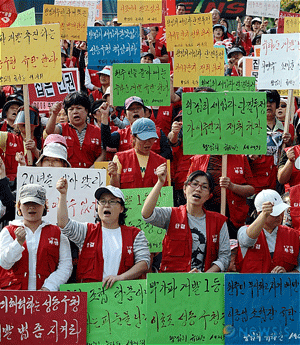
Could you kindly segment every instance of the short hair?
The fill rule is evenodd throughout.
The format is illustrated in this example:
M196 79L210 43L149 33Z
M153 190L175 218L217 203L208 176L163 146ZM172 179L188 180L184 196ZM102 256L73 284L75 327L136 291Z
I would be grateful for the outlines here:
M127 218L127 214L128 208L125 207L125 204L123 200L121 198L120 203L122 207L123 205L123 212L119 214L119 218L118 221L119 225L125 225L125 219ZM95 220L95 223L97 223L101 222L101 220L99 216L98 212L97 212Z
M20 208L21 203L19 199L16 204L17 212L18 216L23 216ZM46 216L48 212L49 206L48 207L48 203L46 200L46 203L45 203L43 212L42 217Z
M271 100L276 102L276 108L278 108L280 104L280 96L277 90L257 90L260 92L266 92L267 98L267 102L268 100L269 99L273 99Z
M214 88L206 87L195 87L194 90L194 92L216 92L216 90L212 89Z
M219 10L217 8L213 8L209 13L212 13L213 11L217 11L219 15L221 14Z
M95 114L97 110L102 104L106 102L106 100L104 99L101 99L94 101L91 107L91 114Z
M205 172L201 170L197 170L193 172L187 177L187 179L184 183L185 187L186 186L196 178L199 176L204 176L207 178L209 185L210 192L212 193L214 189L214 181L212 176L209 172Z
M184 7L185 11L186 9L186 5L183 3L179 3L176 5L176 9L179 7Z
M68 113L68 109L72 106L75 105L79 105L83 106L90 114L91 107L91 104L89 99L87 95L85 93L76 91L71 93L66 96L63 102L64 109L66 113Z

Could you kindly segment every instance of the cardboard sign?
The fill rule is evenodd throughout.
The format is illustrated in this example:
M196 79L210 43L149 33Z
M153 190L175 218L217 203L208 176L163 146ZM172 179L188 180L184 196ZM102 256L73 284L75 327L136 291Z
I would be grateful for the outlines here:
M18 188L26 184L32 183L39 184L46 189L46 198L47 196L49 210L47 215L43 219L55 224L57 220L57 212L59 193L56 189L56 183L60 177L65 177L68 181L68 186L67 205L70 218L82 222L88 222L93 223L95 218L97 205L94 195L97 188L106 185L106 171L103 169L65 168L50 168L18 166L17 181ZM17 192L17 200L19 194Z
M215 93L183 93L182 98L183 122L183 152L190 155L199 154L266 154L266 94L263 92L219 92Z
M65 6L78 7L84 7L88 8L88 15L87 26L94 26L95 19L97 11L97 0L55 0L55 5Z
M231 345L238 344L299 344L299 336L300 332L299 319L299 294L300 282L298 274L225 274L225 344Z
M87 292L87 344L136 344L140 345L145 344L146 330L146 280L133 280L131 281L121 281L115 282L112 288L107 289L102 287L102 283L70 284L60 286L60 291L82 291Z
M0 85L27 84L38 82L46 82L61 81L61 63L60 40L60 29L58 24L45 25L0 29L1 56Z
M174 87L199 87L199 76L224 76L224 50L217 48L175 48L174 57Z
M147 274L147 344L224 344L224 336L223 332L224 324L224 274L220 273L202 273L200 274L180 273Z
M229 76L220 76L212 77L200 76L199 79L199 87L209 87L213 89L218 92L219 91L255 91L255 78L253 77L237 77L233 78Z
M255 77L256 82L257 84L260 59L259 57L243 57L243 76L246 77Z
M25 344L29 345L40 344L75 344L82 345L86 344L87 304L87 294L84 292L56 292L34 291L14 291L2 290L0 293L0 310L1 314L0 327L0 343L7 344Z
M299 33L300 31L300 17L285 17L284 20L284 33Z
M142 64L113 64L113 106L123 106L126 99L134 95L142 98L146 106L170 106L170 64Z
M212 48L213 44L212 15L209 13L205 14L198 14L167 16L165 18L167 47L170 52L176 48L174 47L191 47Z
M61 39L74 40L86 41L87 33L88 8L84 7L80 7L60 6L44 4L43 11L43 24L58 23L60 24Z
M35 9L34 7L30 9L19 13L16 19L12 25L9 27L16 27L27 26L36 25L35 16Z
M123 189L122 191L125 197L125 204L128 209L127 214L126 225L130 226L134 226L144 231L144 232L149 243L150 252L162 252L162 241L165 235L165 229L159 228L147 223L142 219L141 212L143 206L146 198L149 194L152 188L141 188L139 189ZM160 195L157 203L157 207L173 207L173 192L172 187L163 187L160 193Z
M138 1L132 0L118 0L117 5L118 21L122 23L137 23L135 24L162 23L162 0L142 0Z
M88 47L88 66L95 66L99 69L104 66L116 63L140 63L140 27L93 27L88 29L87 43Z
M280 0L258 0L260 1L254 0L247 0L246 14L248 15L255 16L268 17L273 18L277 18L279 17L280 5Z
M77 68L65 68L61 70L62 72L62 82L44 83L37 83L28 85L29 93L29 103L35 106L40 110L49 110L54 103L58 101L63 101L66 96L70 93L80 90L80 86L79 73Z
M284 18L287 17L300 17L300 15L299 13L295 13L289 12L280 11L278 22L277 31L277 33L284 33Z
M299 51L300 39L300 34L294 33L290 34L286 34L274 35L270 34L262 35L261 52L258 79L258 89L277 89L275 90L284 89L300 89L300 66L299 61L300 55Z

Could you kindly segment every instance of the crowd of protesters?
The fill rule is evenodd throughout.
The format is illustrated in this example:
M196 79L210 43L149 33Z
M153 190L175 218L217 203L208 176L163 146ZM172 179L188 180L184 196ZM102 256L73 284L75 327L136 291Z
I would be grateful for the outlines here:
M61 41L62 68L74 67L79 69L81 90L69 94L62 103L56 102L43 118L36 107L30 106L30 139L25 130L25 116L22 85L3 86L0 92L0 106L2 110L2 121L0 125L0 214L1 218L0 247L0 289L58 290L60 284L66 283L72 274L72 258L78 258L77 271L71 278L71 282L102 282L108 289L117 281L144 277L149 272L218 272L235 271L249 273L279 273L300 271L299 241L300 213L295 205L300 205L300 130L297 98L292 100L292 119L286 132L284 126L288 100L275 90L257 90L266 93L267 151L265 155L228 155L227 175L222 177L222 155L183 155L183 129L181 100L183 92L216 92L210 88L173 88L172 52L168 52L166 43L159 36L159 26L141 27L141 63L169 63L171 67L170 106L146 106L141 98L133 94L125 101L124 108L111 105L111 66L105 66L99 71L89 70L87 64L87 42L75 42L74 47L66 40ZM95 191L97 217L86 224L69 218L67 204L68 183L65 178L58 179L56 187L59 193L57 226L41 219L47 214L46 190L38 185L16 186L17 165L28 165L28 151L32 154L34 166L57 168L93 168L96 162L107 161L110 184ZM229 32L228 21L214 8L212 14L214 44L225 46L228 62L224 67L224 76L242 76L242 57L254 54L254 45L259 45L263 34L277 34L276 25L268 29L268 21L248 16L236 19L236 31ZM138 188L153 187L142 208L143 220L166 230L161 253L150 254L144 231L132 226L126 226L126 203L122 189ZM156 207L161 188L169 182L173 185L174 207ZM226 189L226 215L220 215L221 189ZM186 7L183 2L176 5L176 15L186 15ZM109 24L97 20L94 26L121 25L115 17ZM20 197L16 200L15 193L18 188ZM15 209L21 218L15 219Z

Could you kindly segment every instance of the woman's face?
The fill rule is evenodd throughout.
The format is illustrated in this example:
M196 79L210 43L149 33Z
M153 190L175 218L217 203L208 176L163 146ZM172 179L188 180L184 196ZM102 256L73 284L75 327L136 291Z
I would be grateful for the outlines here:
M188 185L184 186L184 192L186 197L187 203L188 204L195 206L203 207L204 203L210 198L210 195L209 182L206 176L196 176Z

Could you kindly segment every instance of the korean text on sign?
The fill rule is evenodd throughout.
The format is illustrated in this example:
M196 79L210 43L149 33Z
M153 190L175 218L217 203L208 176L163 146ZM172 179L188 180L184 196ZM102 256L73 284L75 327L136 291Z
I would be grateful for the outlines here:
M142 0L138 1L130 0L118 0L117 5L118 21L122 23L140 24L155 23L161 23L162 19L162 0Z

